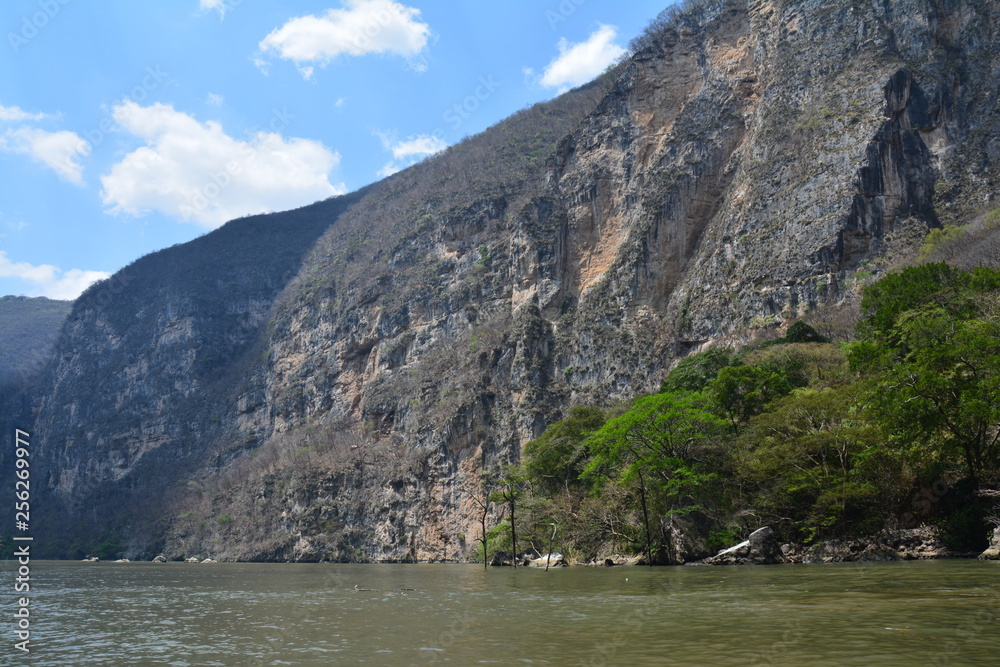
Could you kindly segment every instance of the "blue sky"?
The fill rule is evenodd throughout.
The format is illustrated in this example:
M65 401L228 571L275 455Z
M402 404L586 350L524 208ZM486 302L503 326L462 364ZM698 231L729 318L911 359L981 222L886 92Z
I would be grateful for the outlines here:
M197 237L240 215L291 208L364 186L485 128L520 109L591 79L615 59L670 0L398 0L344 0L265 2L250 0L4 0L0 38L0 294L75 298L86 286L147 253Z

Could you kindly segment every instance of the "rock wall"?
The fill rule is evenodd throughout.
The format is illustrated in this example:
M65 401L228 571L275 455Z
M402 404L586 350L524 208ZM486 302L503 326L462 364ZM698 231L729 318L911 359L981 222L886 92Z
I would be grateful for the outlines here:
M737 344L857 297L859 288L914 251L930 228L978 213L996 196L999 159L1000 7L978 0L820 1L708 0L693 7L647 40L648 46L595 83L522 113L436 157L354 195L296 212L230 223L233 236L253 240L253 250L228 263L204 256L207 243L225 256L230 239L212 235L126 268L144 275L105 305L96 291L78 302L35 410L50 502L67 508L64 528L89 539L104 533L129 535L131 555L209 555L252 560L448 560L466 557L478 532L476 498L481 470L518 460L521 447L574 403L603 403L655 389L676 357L708 345ZM301 229L280 261L268 257L286 242L266 236L292 221ZM215 281L192 284L177 267L188 262ZM123 497L142 511L120 509Z

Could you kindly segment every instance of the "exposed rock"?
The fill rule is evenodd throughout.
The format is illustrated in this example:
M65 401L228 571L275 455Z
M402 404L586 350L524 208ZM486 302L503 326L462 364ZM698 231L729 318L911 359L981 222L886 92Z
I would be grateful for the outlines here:
M997 526L994 530L991 538L991 542L989 546L978 558L981 560L1000 560L1000 526Z
M190 557L184 560L184 562L189 563L200 563L201 561L196 557Z
M687 517L670 516L664 520L664 533L667 537L662 553L656 554L657 558L653 562L671 565L678 565L699 560L707 557L710 553L707 546L707 530L698 516Z
M626 555L615 553L599 556L585 564L595 566L626 566L647 565L646 557L642 555Z
M159 555L152 559L152 562L157 563L166 563L167 561L166 557L162 555Z
M511 566L514 564L512 555L508 552L504 551L498 551L493 553L490 559L490 566Z
M719 565L775 564L787 562L782 550L775 537L773 531L768 525L752 532L747 540L721 551L716 555L701 561L702 564Z
M537 558L532 559L527 562L527 566L545 568L546 566L550 567L568 567L569 563L563 555L558 553L554 553L549 555L543 555Z
M929 526L923 526L918 528L885 530L870 538L849 540L828 540L807 549L802 556L803 562L811 563L820 562L842 562L846 561L869 562L941 558L955 555L944 543L938 530Z

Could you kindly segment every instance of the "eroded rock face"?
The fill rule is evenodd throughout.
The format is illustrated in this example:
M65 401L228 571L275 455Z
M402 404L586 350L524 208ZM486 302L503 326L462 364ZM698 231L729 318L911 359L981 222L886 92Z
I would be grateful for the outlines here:
M947 557L954 554L943 541L939 532L932 527L924 526L918 528L910 529L886 530L868 539L842 540L828 540L807 549L801 556L802 562L844 562L848 561L869 562L930 559Z
M993 532L990 545L979 557L980 560L1000 560L1000 527L996 527Z
M432 160L351 196L293 212L238 221L200 240L142 260L77 303L57 348L57 358L35 398L40 483L48 490L49 515L68 518L50 531L84 539L127 526L130 556L209 554L245 560L455 560L471 554L478 531L474 498L483 468L518 460L521 447L574 403L603 403L657 388L674 358L706 344L736 344L822 307L851 299L893 259L910 254L932 225L960 220L984 206L1000 187L998 92L1000 6L971 0L878 2L711 0L683 15L608 79L515 118ZM698 548L684 547L670 558L689 561Z

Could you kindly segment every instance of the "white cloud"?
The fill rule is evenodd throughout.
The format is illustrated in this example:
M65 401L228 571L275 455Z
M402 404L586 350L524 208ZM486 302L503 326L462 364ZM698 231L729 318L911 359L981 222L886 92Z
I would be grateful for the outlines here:
M447 143L437 136L429 135L421 135L402 141L396 141L393 133L374 132L382 142L383 148L392 152L393 160L382 167L377 173L379 177L385 178L415 163L428 156L439 152L448 147Z
M421 158L439 152L447 147L447 143L438 137L427 135L421 135L405 141L398 142L390 147L396 160L407 158L417 157Z
M19 279L33 285L31 296L45 296L49 298L71 300L75 299L88 287L93 283L111 277L107 272L72 269L66 272L52 265L35 265L25 262L16 263L9 260L4 251L0 251L0 277Z
M26 112L17 106L7 107L0 105L0 120L7 121L40 120L46 118L48 114L40 113L34 113Z
M336 100L336 101L333 106L338 109L343 108L344 105L346 101L345 98L341 97Z
M269 76L269 70L270 62L262 58L258 54L250 58L251 61L255 68L256 68L265 76Z
M292 208L345 192L346 186L330 184L328 173L339 164L340 155L317 141L299 138L285 138L279 133L290 118L283 112L275 112L268 131L255 132L247 141L230 137L216 121L202 122L163 103L143 108L132 101L114 107L113 117L121 128L144 141L146 145L127 154L102 177L102 199L113 213L139 216L150 210L158 210L172 217L214 228L231 219L245 215Z
M371 53L392 53L412 60L425 48L431 33L430 26L420 20L420 10L406 6L392 0L345 0L343 9L330 9L322 16L308 15L291 19L265 37L258 45L262 53L275 52L281 58L294 61L305 78L311 78L313 70L302 63L318 63L321 67L340 55L359 56ZM426 66L417 64L416 70L421 71Z
M557 88L562 92L585 83L593 79L626 53L625 49L613 42L618 34L615 26L601 25L585 42L571 44L564 38L559 41L558 46L560 53L546 68L540 80L543 86Z
M229 8L226 0L199 0L200 8L202 11L215 10L219 13L220 19L224 17L226 12Z
M390 162L385 165L380 169L376 173L379 178L386 178L402 170L405 167L402 167Z
M207 105L219 107L224 103L224 96L213 93L208 93L206 100Z
M21 127L7 131L0 136L0 151L29 155L38 162L55 171L62 179L78 185L83 184L82 175L83 168L78 159L90 153L90 145L82 138L73 132L67 131L50 132L42 129L27 127Z

